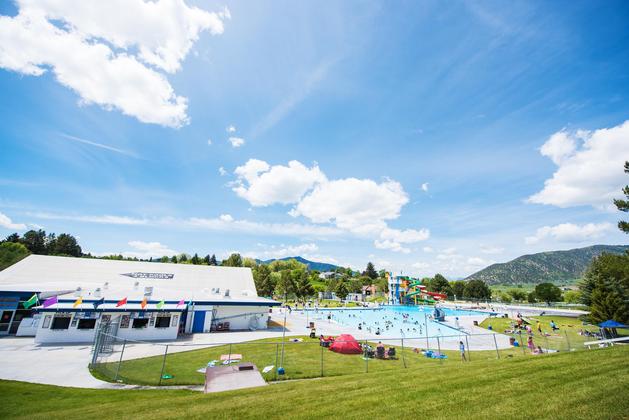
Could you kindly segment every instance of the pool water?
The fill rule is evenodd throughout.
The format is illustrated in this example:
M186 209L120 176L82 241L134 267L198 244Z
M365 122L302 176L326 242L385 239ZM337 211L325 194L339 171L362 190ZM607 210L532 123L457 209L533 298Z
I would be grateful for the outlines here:
M460 331L455 328L431 319L435 308L431 306L387 306L379 308L359 309L326 308L308 309L309 319L327 323L330 316L330 321L346 326L359 329L366 334L373 334L389 338L435 336L450 336L460 334ZM478 311L444 308L440 308L445 312L447 321L456 322L454 317L478 316L482 314ZM378 330L381 334L376 334Z

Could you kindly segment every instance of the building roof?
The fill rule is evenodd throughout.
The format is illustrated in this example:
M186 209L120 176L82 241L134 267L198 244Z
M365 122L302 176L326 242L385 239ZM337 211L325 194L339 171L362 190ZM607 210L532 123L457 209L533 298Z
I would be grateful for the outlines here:
M150 301L179 301L180 299L206 302L231 304L240 303L271 305L278 304L272 300L258 297L250 267L227 267L97 259L35 255L31 255L0 272L0 291L24 292L28 291L41 293L40 299L49 296L57 295L67 299L80 296L84 299L115 301L127 297L129 301L141 301L146 295Z

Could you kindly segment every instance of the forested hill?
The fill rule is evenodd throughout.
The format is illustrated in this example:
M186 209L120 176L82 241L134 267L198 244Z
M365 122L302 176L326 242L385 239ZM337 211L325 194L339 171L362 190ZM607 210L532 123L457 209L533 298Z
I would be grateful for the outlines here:
M465 280L482 280L489 284L504 284L537 283L572 280L580 278L589 265L593 258L605 252L619 254L629 250L629 246L596 245L588 247L561 251L553 251L521 256L509 262L493 264L469 276Z
M294 257L287 257L279 259L280 260L285 261L293 259L297 261L306 265L309 270L316 270L322 272L333 271L339 267L335 265L327 263L317 262L311 261L299 256ZM271 259L264 261L257 261L260 263L269 264L277 259Z

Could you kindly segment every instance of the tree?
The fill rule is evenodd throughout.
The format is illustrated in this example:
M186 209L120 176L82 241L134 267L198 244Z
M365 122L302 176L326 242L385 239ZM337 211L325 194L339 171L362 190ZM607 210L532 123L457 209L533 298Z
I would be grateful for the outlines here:
M173 255L171 258L171 263L176 263L174 264L178 263L178 260L176 255Z
M430 282L428 286L428 291L440 293L444 293L451 296L454 295L450 284L444 276L438 273L434 277Z
M368 277L372 279L372 280L377 278L378 276L378 274L373 264L374 263L368 262L365 272L363 274Z
M484 281L480 280L470 280L466 285L464 291L464 297L467 299L475 299L486 300L491 298L491 291Z
M623 212L629 212L629 185L626 185L622 191L626 198L626 200L619 199L615 199L614 203L618 209ZM629 222L625 221L619 221L618 224L619 229L625 233L629 233ZM624 172L629 174L629 161L626 161L624 165Z
M513 299L514 300L519 301L523 301L526 299L527 295L523 290L515 289L511 289L507 292Z
M9 235L1 242L8 242L17 243L21 243L20 237L19 234L15 233Z
M294 283L293 278L290 271L286 270L280 272L279 282L278 280L275 291L277 295L283 296L285 301L287 300L289 294L294 293L295 287Z
M169 261L169 257L167 256L162 256L160 260L161 263L167 263Z
M560 301L561 297L561 291L558 287L551 283L541 283L536 285L534 293L536 298L547 303Z
M232 253L227 259L222 261L221 265L223 266L232 267L242 267L243 263L241 255L238 253Z
M43 255L47 254L46 245L46 232L40 229L38 231L30 230L25 233L22 238L21 242L31 253L36 254Z
M276 285L271 275L271 271L268 266L264 265L259 265L252 270L255 284L258 294L262 296L272 296Z
M462 280L457 280L459 281L454 281L450 283L452 290L453 295L459 298L463 298L464 294L464 290L466 285L466 282Z
M582 303L590 306L590 322L600 322L610 319L625 323L629 322L629 254L616 255L612 254L602 254L593 260L579 285Z
M507 303L511 303L513 298L511 294L505 292L501 292L498 297L501 302Z
M212 256L210 258L209 265L216 266L218 265L218 263L215 255L213 253Z
M52 252L53 255L62 255L78 257L82 256L82 250L77 241L76 238L69 234L61 233L56 239Z
M345 300L349 292L347 285L344 282L340 281L335 291L337 297L341 299L341 300Z
M211 265L210 262L210 256L209 254L204 257L203 256L202 263L202 264L207 265Z
M257 264L257 262L252 258L244 258L242 263L243 267L254 268Z
M197 253L195 253L191 259L191 263L194 265L198 265L202 262L201 261Z
M2 242L0 245L0 271L10 266L19 261L28 255L29 255L29 251L24 245L20 243L10 242Z
M179 257L178 259L180 263L187 263L188 261L188 255L184 253L182 253Z
M308 273L304 271L301 274L295 285L295 295L305 303L306 298L312 296L315 292L313 288L309 278Z
M534 292L530 292L529 294L528 292L527 299L528 303L536 303L536 297Z
M571 304L576 304L580 302L581 300L581 292L576 290L568 290L570 291L566 291L563 295L563 298L564 302Z

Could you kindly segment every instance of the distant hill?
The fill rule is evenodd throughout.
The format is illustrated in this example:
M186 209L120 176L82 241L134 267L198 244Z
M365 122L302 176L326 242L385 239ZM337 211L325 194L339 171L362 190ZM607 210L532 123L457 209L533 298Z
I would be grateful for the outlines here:
M589 247L560 251L553 251L521 256L509 262L493 264L469 276L464 280L482 280L489 284L511 284L553 282L577 279L581 277L594 257L604 253L620 254L629 250L629 246L595 245Z
M294 259L301 263L305 264L309 270L316 270L322 272L330 271L334 271L338 266L331 264L327 263L317 262L311 261L299 256L293 257L285 257L278 260L285 261ZM277 259L270 259L263 261L258 260L258 263L269 264Z

